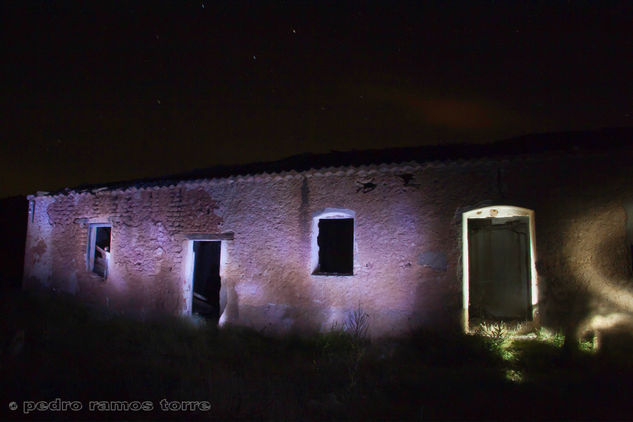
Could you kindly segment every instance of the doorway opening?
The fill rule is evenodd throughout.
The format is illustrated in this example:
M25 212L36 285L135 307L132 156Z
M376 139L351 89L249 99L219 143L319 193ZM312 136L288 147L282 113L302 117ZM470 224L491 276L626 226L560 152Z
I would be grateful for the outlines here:
M197 315L217 324L220 316L220 297L221 279L220 275L221 241L194 241L193 246L194 262L193 269L192 309L192 314Z
M534 260L533 212L522 208L505 206L483 208L465 213L463 217L464 306L465 328L469 331L471 323L489 321L532 321L533 311L537 303L536 278Z

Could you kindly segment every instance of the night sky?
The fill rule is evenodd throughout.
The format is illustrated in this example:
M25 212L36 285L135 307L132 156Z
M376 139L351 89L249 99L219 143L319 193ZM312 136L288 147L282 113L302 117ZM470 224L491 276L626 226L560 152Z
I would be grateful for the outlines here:
M529 133L633 126L633 2L517 2L503 1L416 3L297 2L198 1L106 2L15 1L1 3L0 19L2 66L1 88L0 197L78 185L167 174L216 165L273 160L297 153L423 145L451 142L486 142Z

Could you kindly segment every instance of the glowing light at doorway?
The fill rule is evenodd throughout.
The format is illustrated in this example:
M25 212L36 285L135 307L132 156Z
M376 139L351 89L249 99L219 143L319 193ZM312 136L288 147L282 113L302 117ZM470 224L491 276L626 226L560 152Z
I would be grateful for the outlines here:
M513 206L501 205L476 209L463 213L462 218L462 251L463 273L463 327L465 331L469 332L469 302L470 298L469 285L469 269L468 220L473 219L517 217L520 216L528 217L529 225L530 268L531 276L531 300L533 311L538 303L537 276L535 262L536 262L535 243L534 216L534 211L527 209Z

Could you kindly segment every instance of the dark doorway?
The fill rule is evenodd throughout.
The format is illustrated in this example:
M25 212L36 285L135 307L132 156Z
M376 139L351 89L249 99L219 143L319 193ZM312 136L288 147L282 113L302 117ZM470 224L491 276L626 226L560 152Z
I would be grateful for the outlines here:
M468 219L469 275L469 315L475 318L501 320L531 320L531 276L529 230L529 217L510 217L506 218Z
M216 323L219 321L220 312L219 297L221 284L220 273L220 265L221 245L221 241L194 241L193 247L194 255L193 288L192 313L198 315Z

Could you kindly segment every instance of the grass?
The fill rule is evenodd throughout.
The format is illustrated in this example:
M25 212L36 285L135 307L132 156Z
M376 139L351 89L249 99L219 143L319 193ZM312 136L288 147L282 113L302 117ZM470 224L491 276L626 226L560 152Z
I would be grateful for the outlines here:
M563 352L561 334L545 331L537 333L532 340L513 340L499 326L478 335L416 331L405 338L377 341L366 340L363 324L351 324L321 335L273 337L250 329L196 326L185 319L171 318L142 322L96 312L62 297L46 298L18 292L6 292L0 302L1 389L3 400L0 418L141 419L298 419L305 420L346 419L622 419L630 417L629 396L633 390L631 365L597 353L578 352L571 357ZM24 412L8 410L8 403L13 400L22 406L25 400L53 400L57 398L82 402L83 412ZM90 412L85 409L92 400L151 401L155 408L148 412ZM159 409L161 399L184 401L209 401L211 411L167 412Z

